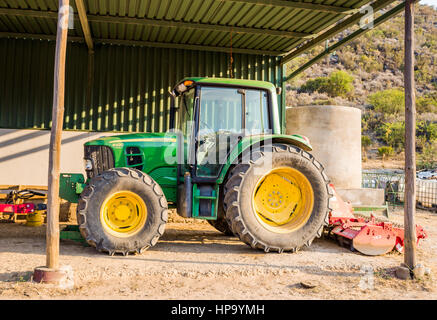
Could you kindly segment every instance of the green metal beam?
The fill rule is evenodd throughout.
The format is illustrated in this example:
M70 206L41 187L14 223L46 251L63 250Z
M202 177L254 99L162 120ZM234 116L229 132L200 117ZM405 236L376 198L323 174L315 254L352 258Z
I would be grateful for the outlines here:
M226 32L240 33L253 34L257 34L277 36L288 38L312 38L316 34L299 32L265 29L259 28L230 26L222 25L199 23L194 23L179 21L158 20L146 18L116 17L110 16L88 15L88 20L91 22L99 22L131 25L154 26L172 28L182 28L202 30Z
M207 46L203 45L191 45L187 44L167 43L159 42L139 41L127 40L105 39L95 39L95 43L99 43L116 44L134 46L142 46L164 48L184 49L191 50L212 51L229 53L231 49L230 47ZM237 48L233 47L232 50L233 53L250 54L262 55L279 56L285 52L264 50L253 49Z
M244 3L248 4L257 5L271 6L287 8L308 10L332 13L351 14L357 12L357 9L331 5L327 5L311 3L290 1L278 0L224 0L224 1Z
M288 76L284 78L284 82L294 77L322 59L326 55L336 50L342 46L350 42L356 38L372 29L371 28L361 28L339 41L335 44L326 48L322 53L313 58ZM403 11L405 6L405 2L403 2L379 17L373 21L373 26L375 27L384 22Z
M194 45L170 43L128 40L106 39L94 39L94 44L110 44L132 46L139 46L164 48L194 50L207 51L230 53L230 47L222 47L198 45ZM56 40L56 36L44 34L28 34L22 33L0 32L0 38L10 38L33 39L52 40ZM232 52L235 53L260 55L279 56L285 52L276 51L262 50L238 48L232 48ZM69 36L67 41L74 42L85 42L84 38Z
M290 61L296 57L318 45L328 39L342 31L352 26L364 16L368 13L364 13L358 12L338 24L315 38L309 41L300 47L285 56L282 60L282 65ZM374 12L376 12L381 9L393 2L393 0L378 0L369 5L373 8Z
M215 24L195 23L179 21L161 20L146 18L123 17L113 16L89 15L88 13L87 18L89 22L106 23L130 25L153 26L171 28L181 28L214 31L240 33L277 36L287 38L313 38L316 34L281 30L262 29L262 28L243 27L220 25ZM57 19L57 12L44 11L21 9L0 8L0 15L18 16ZM80 20L76 14L75 20Z

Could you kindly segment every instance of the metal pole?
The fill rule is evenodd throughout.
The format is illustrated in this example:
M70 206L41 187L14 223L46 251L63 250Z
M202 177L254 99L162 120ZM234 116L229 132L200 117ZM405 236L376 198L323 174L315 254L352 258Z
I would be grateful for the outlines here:
M281 120L281 132L282 134L286 134L286 80L285 82L286 72L287 68L285 64L281 65L283 66L279 66L282 68L280 84L281 86L281 110L282 115Z
M61 143L64 112L65 72L65 65L68 27L69 11L69 0L59 0L59 8L57 32L55 60L54 83L53 99L52 122L50 141L49 158L48 185L47 226L46 243L47 241L46 252L46 264L49 269L59 269L59 187L60 159Z
M405 248L404 263L408 266L411 271L416 265L416 234L414 217L416 205L416 168L415 147L416 125L415 91L414 72L414 0L406 0L405 7L405 66L404 75L405 97L405 192L404 223L405 227L404 244Z

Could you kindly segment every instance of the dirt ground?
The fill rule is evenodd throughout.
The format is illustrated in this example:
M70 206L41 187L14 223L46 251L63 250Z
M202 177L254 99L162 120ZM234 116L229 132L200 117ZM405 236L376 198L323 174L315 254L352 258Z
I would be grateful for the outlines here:
M156 246L139 255L131 256L108 256L69 240L61 241L61 263L72 267L74 274L74 285L66 288L31 283L32 271L35 267L45 265L45 226L33 228L22 225L0 223L0 299L262 299L437 299L436 273L437 269L437 213L418 211L417 222L426 228L429 237L421 243L418 249L418 260L431 269L431 274L420 279L404 281L394 277L394 270L403 260L403 256L397 253L391 253L384 256L371 257L354 253L327 239L317 239L311 246L296 253L267 253L255 251L241 242L237 238L224 236L203 221L184 220L172 214L164 235ZM393 220L402 221L402 211L393 214Z

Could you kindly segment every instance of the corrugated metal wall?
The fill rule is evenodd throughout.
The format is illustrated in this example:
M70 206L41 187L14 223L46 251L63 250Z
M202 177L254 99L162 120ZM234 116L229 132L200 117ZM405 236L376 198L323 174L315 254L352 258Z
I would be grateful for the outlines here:
M65 129L94 131L149 132L165 131L168 127L170 98L168 92L175 83L187 76L229 77L229 54L201 51L106 45L99 45L95 47L93 80L91 98L87 99L88 67L88 55L86 45L78 43L69 43L67 57L65 113ZM43 40L0 39L0 128L49 128L51 115L55 42ZM279 86L282 73L278 57L233 54L234 63L233 68L234 77L239 78L269 81Z

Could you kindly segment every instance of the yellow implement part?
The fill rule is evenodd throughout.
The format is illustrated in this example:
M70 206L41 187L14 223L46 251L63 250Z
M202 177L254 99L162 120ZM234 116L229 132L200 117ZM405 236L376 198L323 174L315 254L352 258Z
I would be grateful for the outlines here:
M26 215L26 226L37 227L42 225L44 221L44 217L42 212L40 211L35 211L35 213L30 213Z

